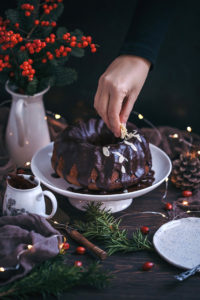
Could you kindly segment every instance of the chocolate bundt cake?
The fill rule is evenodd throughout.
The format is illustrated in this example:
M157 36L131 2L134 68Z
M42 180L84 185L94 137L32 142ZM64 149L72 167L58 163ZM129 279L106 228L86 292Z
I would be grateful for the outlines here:
M137 184L149 174L152 166L151 154L149 149L149 145L145 138L139 131L136 126L131 123L127 123L127 130L129 133L128 137L123 140L115 137L102 120L96 119L90 119L87 123L81 122L74 126L70 126L65 129L57 139L54 144L52 159L52 165L56 173L61 177L65 179L70 183L90 190L111 191L124 188Z

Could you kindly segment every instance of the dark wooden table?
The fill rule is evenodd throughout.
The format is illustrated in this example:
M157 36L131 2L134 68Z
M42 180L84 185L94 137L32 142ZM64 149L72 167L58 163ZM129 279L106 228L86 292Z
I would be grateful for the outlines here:
M155 252L142 251L140 252L125 254L121 253L115 254L107 258L103 263L104 267L112 271L115 277L111 282L109 288L99 290L88 288L75 288L61 296L60 299L89 299L93 300L104 299L155 299L200 299L200 279L198 274L181 283L177 282L174 278L174 275L180 273L181 270L169 264L165 261ZM129 213L148 211L164 212L161 200L164 190L164 184L158 188L144 196L135 199L130 207L123 211L114 215L117 217ZM121 225L131 232L143 225L150 226L151 235L167 220L162 217L150 214L140 214L124 217ZM71 206L66 198L56 194L59 204L59 209L57 213L56 218L64 221L66 217L66 213L73 218L81 218L83 213L77 210ZM70 240L71 247L70 250L70 260L73 261L81 259L85 265L93 259L90 255L79 256L73 253L77 244ZM169 184L169 189L167 199L170 202L175 201L181 193ZM141 270L142 264L147 261L152 261L155 265L150 271L146 272Z

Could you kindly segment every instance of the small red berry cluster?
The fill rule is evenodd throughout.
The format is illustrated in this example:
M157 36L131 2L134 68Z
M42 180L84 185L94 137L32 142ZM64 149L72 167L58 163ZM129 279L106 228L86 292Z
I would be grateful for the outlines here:
M45 4L42 6L44 10L45 15L46 14L50 14L50 13L52 10L57 8L58 6L58 4L57 3L60 3L64 1L62 0L56 0L58 1L53 0L49 1L51 0L45 0L46 3L52 2L50 3L52 4ZM54 2L58 2L56 3Z
M62 56L64 57L67 56L68 53L72 51L73 50L69 47L65 47L62 45L59 47L60 48L55 50L56 56L58 58Z
M30 54L34 54L35 52L38 53L44 48L46 47L46 42L43 42L39 39L37 39L32 42L26 43L25 46L21 46L20 49L21 51L25 51L26 49L28 50Z
M21 5L21 9L24 10L25 10L25 16L29 17L30 16L32 11L34 11L34 6L28 3L25 3Z
M34 21L34 23L36 26L40 25L44 27L53 26L51 27L56 27L56 25L57 25L55 21L50 22L48 21L43 21L45 20L41 21L37 19Z
M50 36L45 38L45 41L48 43L54 43L56 38L55 34L51 33Z
M32 81L35 73L35 69L32 68L33 61L32 59L28 59L28 61L24 61L20 66L20 67L23 71L22 72L22 76L26 76L28 77L28 81Z
M3 28L6 26L0 26L0 44L4 44L1 46L2 50L7 50L8 48L12 48L17 44L23 41L23 39L19 33L14 33L11 29L10 31L6 31L6 28Z
M1 60L0 58L0 71L3 71L4 68L11 68L11 64L9 62L9 55L5 55Z
M75 36L71 36L70 33L65 33L63 36L63 40L69 43L71 47L73 47L77 46L79 48L84 48L88 46L90 46L91 50L92 53L96 52L97 48L96 50L96 45L92 43L92 37L90 36L82 36L81 41L77 41L77 37Z

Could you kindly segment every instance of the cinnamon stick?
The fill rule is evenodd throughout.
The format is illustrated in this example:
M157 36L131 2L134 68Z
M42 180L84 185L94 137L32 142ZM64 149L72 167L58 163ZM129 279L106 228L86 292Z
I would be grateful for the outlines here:
M83 245L87 248L92 252L98 256L101 260L103 260L107 258L107 253L103 250L97 246L95 245L87 239L81 234L76 230L74 229L69 230L67 226L65 228L67 232L70 236L73 239L77 242Z

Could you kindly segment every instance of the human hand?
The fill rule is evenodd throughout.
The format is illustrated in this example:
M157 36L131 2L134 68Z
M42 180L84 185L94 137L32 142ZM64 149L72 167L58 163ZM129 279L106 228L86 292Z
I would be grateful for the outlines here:
M116 137L120 136L120 123L126 123L130 114L134 104L142 88L148 74L151 63L147 60L143 58L132 55L122 55L117 58L110 64L106 70L99 79L97 91L95 96L94 105L95 109L104 121L110 130L114 133Z

